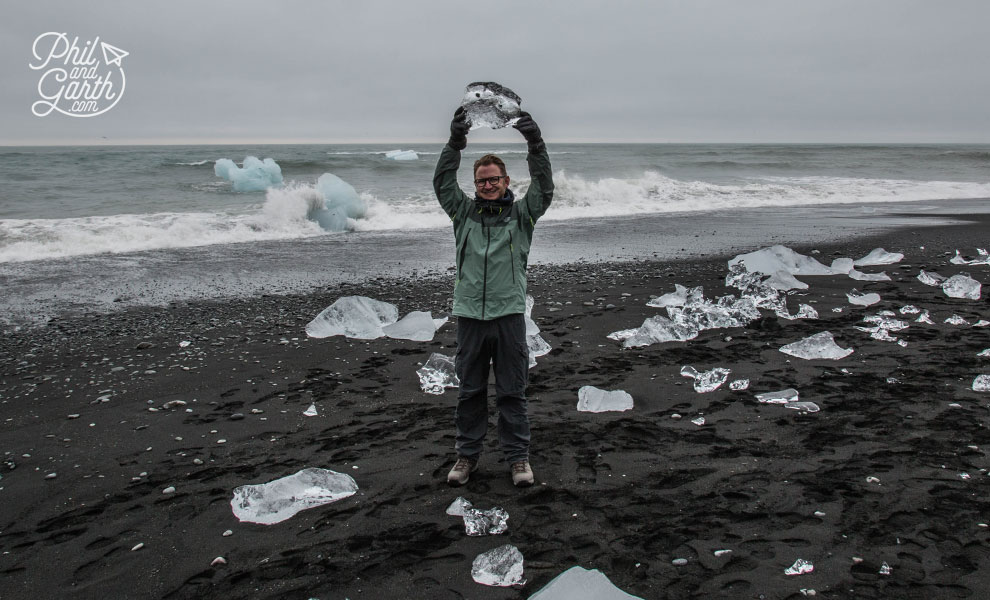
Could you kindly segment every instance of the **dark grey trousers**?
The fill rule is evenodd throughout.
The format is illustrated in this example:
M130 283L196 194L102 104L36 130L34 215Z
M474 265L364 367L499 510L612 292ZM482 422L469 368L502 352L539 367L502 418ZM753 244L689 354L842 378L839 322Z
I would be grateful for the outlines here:
M481 456L488 423L488 404L487 391L489 374L493 365L495 376L496 405L498 412L497 433L506 461L515 462L528 459L530 432L525 391L528 380L528 348L526 340L524 314L514 314L491 320L478 320L458 316L457 343L455 370L460 381L457 406L455 414L456 436L455 449L458 456L476 460Z

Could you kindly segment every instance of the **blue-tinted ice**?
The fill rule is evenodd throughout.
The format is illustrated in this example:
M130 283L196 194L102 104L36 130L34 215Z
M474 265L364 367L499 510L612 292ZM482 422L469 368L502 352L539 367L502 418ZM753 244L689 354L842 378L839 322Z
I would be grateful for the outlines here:
M320 468L306 468L292 475L262 484L241 486L234 489L231 505L234 514L240 521L270 525L284 521L303 510L343 499L352 495L357 491L358 487L354 479L347 475Z
M233 189L238 192L244 192L263 191L271 187L282 185L283 179L280 166L271 158L266 158L262 161L253 156L247 156L243 163L243 167L238 167L232 160L224 158L217 160L214 167L215 175L231 181L233 185Z
M474 82L467 86L461 104L465 109L472 130L484 127L495 129L503 128L514 123L519 116L521 101L520 97L508 88L494 82Z

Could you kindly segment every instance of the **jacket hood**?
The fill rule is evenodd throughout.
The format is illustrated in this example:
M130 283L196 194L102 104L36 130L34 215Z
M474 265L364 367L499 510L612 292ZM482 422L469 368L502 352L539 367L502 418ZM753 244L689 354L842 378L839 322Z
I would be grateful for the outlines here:
M515 199L514 195L511 189L507 189L505 194L501 199L495 200L488 200L480 198L476 193L474 200L477 207L481 209L502 209L510 207Z

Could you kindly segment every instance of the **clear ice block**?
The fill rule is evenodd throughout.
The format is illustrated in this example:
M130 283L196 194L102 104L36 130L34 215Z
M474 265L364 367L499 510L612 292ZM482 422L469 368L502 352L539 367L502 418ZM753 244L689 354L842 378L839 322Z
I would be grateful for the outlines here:
M302 510L334 502L353 495L358 489L356 482L348 475L321 468L306 468L292 475L262 484L240 486L234 489L231 505L234 514L240 521L270 525L287 520Z
M881 299L880 295L875 293L860 293L855 287L847 294L847 298L850 304L861 306L870 306L879 302Z
M416 341L431 341L437 329L436 322L432 317L431 312L416 311L412 311L400 320L382 327L383 334L389 338Z
M799 395L798 391L792 388L788 388L783 390L758 394L756 394L756 398L760 403L779 404L785 404L799 401L798 400Z
M965 274L957 274L944 281L942 285L943 292L949 297L955 298L976 300L980 299L981 293L981 283Z
M632 396L623 390L607 391L591 386L584 386L579 389L578 394L577 410L581 412L591 412L624 411L632 409L634 405Z
M711 370L703 372L699 372L691 366L684 366L679 373L683 376L694 378L693 386L696 392L701 393L705 393L712 392L725 383L731 371L726 368L715 368Z
M494 507L487 510L483 510L472 508L465 509L462 517L464 522L466 534L470 536L499 535L508 530L508 522L509 515L507 511L499 507Z
M852 349L839 347L835 342L832 334L827 330L782 347L780 351L786 354L807 360L818 359L826 359L837 360L845 357L853 353Z
M508 88L494 82L475 82L467 85L461 104L465 109L472 130L484 127L495 129L503 128L514 123L520 114L521 98Z
M346 296L340 298L324 310L305 327L308 337L321 338L339 335L357 339L373 339L385 336L383 326L395 323L398 319L398 308L394 305L362 296Z
M455 365L453 357L449 357L438 353L433 353L424 365L416 372L420 381L421 389L426 393L437 395L443 394L446 388L455 388L459 386L459 380L455 371Z
M748 389L750 383L750 379L738 379L730 382L730 389L734 391L740 391Z
M489 586L504 587L521 585L525 584L524 573L524 558L520 551L514 546L507 544L480 554L474 560L472 566L472 577L476 583Z
M791 402L784 404L785 409L786 408L798 410L803 412L814 413L820 411L820 407L816 403L812 402L806 402L802 401L800 402Z
M982 374L977 376L974 380L972 384L972 391L986 392L990 391L990 375Z
M465 511L472 508L472 503L463 497L457 497L446 510L446 515L462 517L465 513Z
M882 248L874 248L870 253L854 262L855 266L870 266L894 264L901 261L904 257L903 253L891 253L886 251Z
M851 279L862 281L888 281L892 279L885 272L875 273L864 273L852 268L848 274Z
M814 569L812 561L799 558L789 567L784 572L785 575L801 575L813 572Z
M527 600L644 600L639 597L630 595L614 585L604 574L595 569L587 570L579 566L574 566L554 578L544 587L531 596Z
M946 279L945 277L933 272L928 272L921 270L916 278L922 283L929 286L936 287L940 286Z

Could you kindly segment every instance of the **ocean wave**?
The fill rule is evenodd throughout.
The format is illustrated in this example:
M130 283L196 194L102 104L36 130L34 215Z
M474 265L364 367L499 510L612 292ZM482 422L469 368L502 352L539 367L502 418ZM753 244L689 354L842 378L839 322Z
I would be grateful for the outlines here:
M206 159L205 160L189 162L179 162L169 163L175 166L201 166L211 164L215 162L214 160Z

